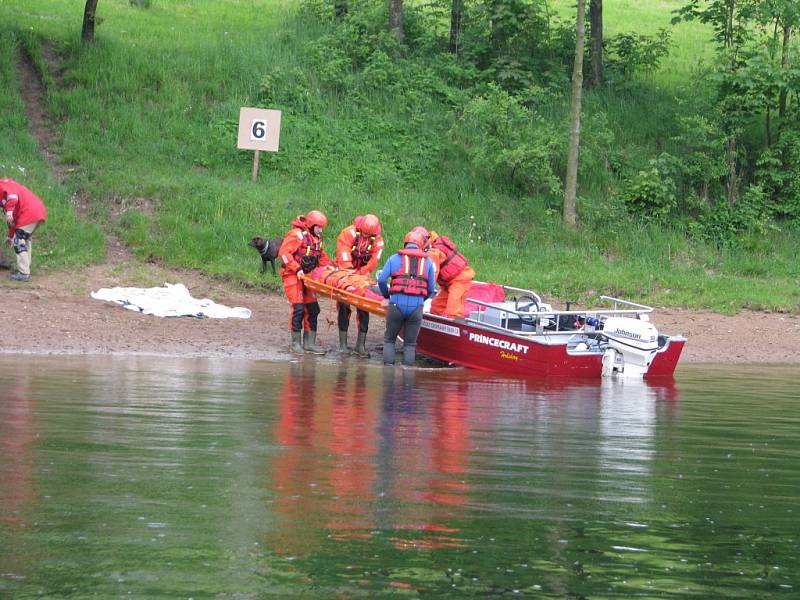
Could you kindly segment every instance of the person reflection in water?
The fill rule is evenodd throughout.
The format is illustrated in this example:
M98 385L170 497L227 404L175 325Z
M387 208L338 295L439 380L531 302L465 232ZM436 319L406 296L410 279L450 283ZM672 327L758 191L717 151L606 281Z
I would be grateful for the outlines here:
M282 449L275 456L272 466L272 480L276 495L274 507L278 518L278 524L270 535L270 542L280 554L289 555L312 551L320 541L314 536L321 528L313 521L321 516L314 509L314 499L309 495L316 478L316 458L314 448L317 431L315 417L317 401L316 370L313 364L307 361L292 362L286 372L283 392L278 398L278 419L276 424L275 439Z
M24 529L27 525L27 513L32 510L37 499L34 483L34 470L33 450L39 435L34 417L35 407L30 387L34 375L24 366L15 373L14 381L5 382L3 394L0 398L0 476L0 528L6 527ZM0 562L5 560L4 552L14 553L13 533L9 544L0 544Z
M367 375L371 370L362 365L343 364L339 365L331 399L330 417L322 422L330 425L330 433L324 437L328 453L331 458L330 468L325 470L332 498L325 509L328 519L327 528L331 530L333 538L339 541L354 539L368 539L374 526L373 515L364 508L372 505L376 474L374 457L376 453L377 394L371 392Z
M458 408L463 399L451 401L438 395L442 387L432 397L421 390L414 370L386 370L384 374L381 422L379 426L377 524L379 529L390 532L390 540L397 549L408 550L460 547L466 542L457 536L459 529L453 525L460 517L458 507L465 503L467 488L464 477L468 455L467 427L463 421L466 413Z
M282 394L278 398L279 415L274 436L281 447L272 464L272 478L276 496L274 505L278 524L272 530L269 543L280 555L299 555L313 552L324 539L331 538L341 542L368 537L374 528L373 513L364 509L374 504L376 439L378 393L369 394L368 367L341 364L333 378L312 363L303 361L290 364Z

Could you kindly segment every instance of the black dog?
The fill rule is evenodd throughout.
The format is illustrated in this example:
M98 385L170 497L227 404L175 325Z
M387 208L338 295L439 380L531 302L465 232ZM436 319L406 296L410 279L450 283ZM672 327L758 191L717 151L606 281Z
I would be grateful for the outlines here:
M266 265L268 262L271 264L273 275L276 274L275 264L274 262L277 257L282 242L282 238L275 238L267 240L257 236L252 238L248 245L258 250L262 260L261 269L261 273L266 273Z

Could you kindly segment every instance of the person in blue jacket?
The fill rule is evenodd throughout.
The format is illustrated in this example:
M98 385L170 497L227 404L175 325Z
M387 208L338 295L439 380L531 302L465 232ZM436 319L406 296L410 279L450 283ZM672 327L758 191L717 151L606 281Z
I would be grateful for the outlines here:
M393 365L395 360L395 342L402 327L404 330L403 366L411 366L415 363L416 343L422 321L424 301L435 293L435 268L433 262L422 249L425 242L421 234L411 230L404 238L404 248L391 256L378 275L379 288L384 297L389 299L388 310L383 345L383 360L385 365Z

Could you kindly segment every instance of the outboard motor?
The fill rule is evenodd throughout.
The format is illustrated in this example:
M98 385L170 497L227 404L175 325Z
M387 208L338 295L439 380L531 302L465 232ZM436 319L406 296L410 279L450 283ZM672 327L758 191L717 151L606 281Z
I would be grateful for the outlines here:
M624 317L609 317L604 321L602 333L608 341L608 347L603 356L603 376L610 376L616 373L628 376L641 377L646 374L658 349L658 333L656 327L648 321Z

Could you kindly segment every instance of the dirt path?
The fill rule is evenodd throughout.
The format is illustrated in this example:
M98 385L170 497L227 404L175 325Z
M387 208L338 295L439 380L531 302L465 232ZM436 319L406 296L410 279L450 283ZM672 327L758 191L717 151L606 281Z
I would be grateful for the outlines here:
M156 265L139 263L124 245L107 230L107 263L69 272L37 273L35 262L33 280L25 285L9 282L6 271L0 271L0 292L2 296L0 323L6 333L0 352L48 354L127 354L136 353L193 356L220 356L257 359L288 359L288 305L281 295L232 289L192 271L166 270ZM796 315L779 315L744 313L732 317L701 311L659 310L653 321L663 332L684 334L689 340L682 358L683 362L754 363L800 363L800 318ZM251 320L233 319L158 318L133 312L116 305L91 299L89 293L103 287L125 286L136 287L161 286L164 282L185 284L195 298L206 297L229 306L243 306L252 310ZM27 57L20 57L18 71L31 129L50 165L54 177L60 182L69 166L60 163L49 147L53 135L43 100L42 83ZM332 303L323 299L320 332L321 341L333 346L338 340ZM368 344L369 349L381 342L384 320L373 317ZM77 213L87 218L92 198L77 196L75 201ZM59 72L52 51L44 50L53 74ZM253 253L253 269L258 269L258 257Z

